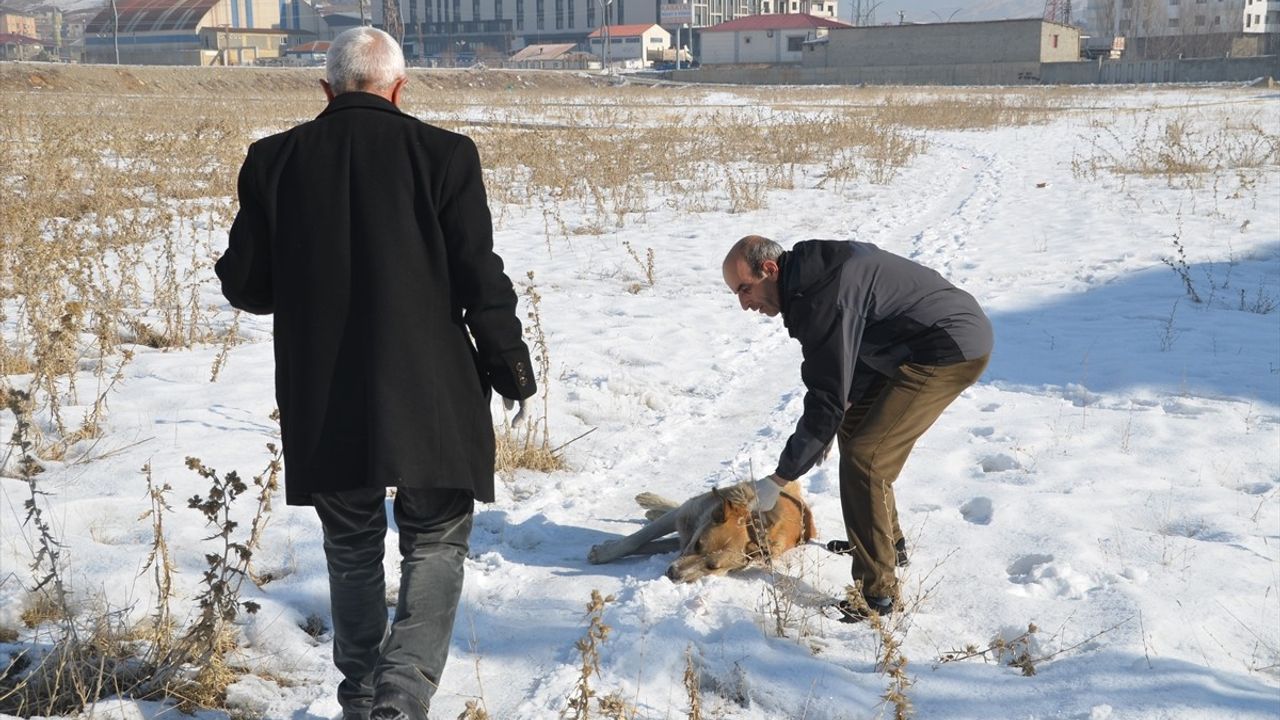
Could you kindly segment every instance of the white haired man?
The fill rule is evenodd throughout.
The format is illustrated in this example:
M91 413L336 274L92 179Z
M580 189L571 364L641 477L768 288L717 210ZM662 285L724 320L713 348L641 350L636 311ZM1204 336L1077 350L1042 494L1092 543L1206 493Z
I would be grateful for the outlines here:
M337 692L345 720L425 720L449 650L476 500L493 501L494 438L488 398L494 389L510 401L521 401L536 392L530 360L516 312L517 296L493 248L491 223L477 150L470 138L421 123L398 109L406 78L403 55L397 43L383 31L364 27L344 31L331 43L323 89L330 102L316 119L252 144L239 175L239 210L230 232L228 248L215 267L231 305L256 314L274 313L276 396L281 416L287 503L314 506L321 520L329 577L335 664L344 677ZM388 486L397 488L393 506L401 556L399 597L389 629L383 564Z
M755 235L742 238L727 253L722 266L724 281L739 299L740 307L773 317L782 314L788 333L802 344L801 378L806 387L803 413L772 475L755 481L759 508L769 511L777 501L781 488L810 470L834 440L839 448L840 497L848 541L832 541L827 548L852 556L852 576L866 603L843 599L835 604L842 622L860 622L870 613L891 614L898 591L894 567L906 564L905 542L899 524L892 486L917 440L961 392L978 380L987 365L993 344L992 326L974 298L932 270L865 242L816 240L799 242L788 252L772 240Z

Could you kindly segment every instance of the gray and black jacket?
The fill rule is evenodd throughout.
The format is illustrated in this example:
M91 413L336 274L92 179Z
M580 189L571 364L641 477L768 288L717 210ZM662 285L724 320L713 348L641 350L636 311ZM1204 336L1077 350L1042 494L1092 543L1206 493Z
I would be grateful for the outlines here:
M780 272L779 286L781 310L788 333L802 344L803 359L801 377L807 389L803 413L782 454L776 472L781 478L796 479L808 471L837 433L847 408L867 384L854 375L874 372L891 377L904 362L942 367L990 355L994 343L990 322L974 298L945 280L938 272L864 242L811 240L798 243L779 258Z

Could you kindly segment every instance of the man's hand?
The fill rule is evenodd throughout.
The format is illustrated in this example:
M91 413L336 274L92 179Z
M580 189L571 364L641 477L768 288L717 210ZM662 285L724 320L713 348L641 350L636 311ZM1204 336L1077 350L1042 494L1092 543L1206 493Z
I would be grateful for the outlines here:
M526 408L524 400L515 401L509 398L503 397L503 405L506 410L510 411L518 404L519 408L515 415L510 422L510 426L514 428L518 427L524 420Z
M753 485L756 496L755 508L761 512L771 511L775 506L780 496L782 485L776 475L771 475L754 481Z

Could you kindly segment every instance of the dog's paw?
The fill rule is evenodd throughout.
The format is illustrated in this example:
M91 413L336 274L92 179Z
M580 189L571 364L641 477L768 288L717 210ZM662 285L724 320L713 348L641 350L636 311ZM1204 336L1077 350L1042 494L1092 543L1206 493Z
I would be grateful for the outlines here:
M588 562L592 564L601 564L606 563L614 558L614 553L610 550L614 543L607 542L593 546L590 550L587 556Z

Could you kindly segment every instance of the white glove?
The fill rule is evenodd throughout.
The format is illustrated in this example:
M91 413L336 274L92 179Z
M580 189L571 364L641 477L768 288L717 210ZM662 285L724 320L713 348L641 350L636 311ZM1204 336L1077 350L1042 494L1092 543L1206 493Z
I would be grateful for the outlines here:
M761 512L769 512L774 508L780 496L782 487L775 480L775 476L771 475L754 481L753 485L755 490L756 500L755 508Z
M512 419L510 425L513 428L518 427L524 420L526 408L524 400L515 401L509 398L503 397L503 402L504 408L508 411L512 410L518 403L519 408L515 415Z

